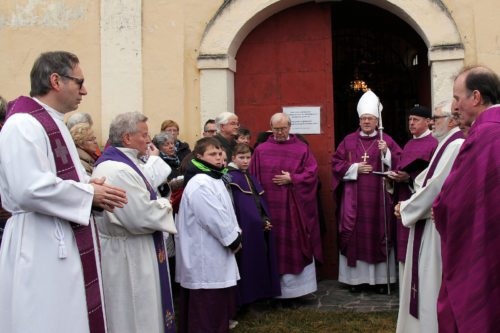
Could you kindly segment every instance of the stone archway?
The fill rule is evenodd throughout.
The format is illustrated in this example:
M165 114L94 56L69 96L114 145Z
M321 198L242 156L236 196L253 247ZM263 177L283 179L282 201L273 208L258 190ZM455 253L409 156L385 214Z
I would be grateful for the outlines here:
M257 44L252 30L257 32L274 18L285 16L295 11L293 22L300 21L306 32L308 12L306 8L319 7L313 3L330 2L318 0L314 1L296 0L267 1L257 0L252 2L240 0L225 1L208 25L202 40L198 62L200 73L200 101L202 122L224 111L235 112L235 74L237 70L236 57L242 62L236 80L240 118L249 128L260 129L266 121L254 116L249 118L248 115L268 115L271 105L266 105L257 110L254 105L242 105L241 75L245 75L245 70L253 60L251 55L246 57L240 54L248 49L246 38L253 44ZM410 4L401 0L376 0L374 1L358 1L367 3L400 18L418 34L423 42L419 42L422 55L427 49L431 80L431 99L433 104L451 98L451 94L454 74L463 66L464 50L454 22L444 6L438 5L435 0L423 0L418 4ZM324 209L322 214L326 228L323 247L325 259L320 275L324 277L334 277L336 269L336 228L328 228L335 225L335 207L331 205L331 191L328 185L322 187L319 193L319 201ZM321 121L321 134L309 138L320 169L319 177L322 184L331 184L331 175L329 160L324 157L333 153L334 141L332 137L333 119ZM325 107L322 116L327 118L334 114L332 99L324 96L326 99L315 99L313 104ZM294 34L291 30L296 27L293 23L286 28L272 25L276 31L285 31L288 43ZM279 101L286 104L288 99L280 95ZM299 40L304 41L303 35L293 44L296 49ZM333 80L330 75L330 81L321 82L323 87ZM254 125L251 119L258 119L259 126ZM324 13L315 11L317 19ZM258 87L259 78L251 86ZM263 59L271 60L268 53ZM328 61L331 66L331 52ZM281 89L285 84L277 84ZM300 70L301 75L308 72ZM310 93L301 100L309 98ZM271 109L275 112L280 112L275 108ZM332 71L328 68L324 73Z
M200 53L197 64L200 71L200 105L202 122L224 111L234 112L234 74L237 69L235 57L239 47L248 34L260 23L281 10L311 1L307 0L255 0L251 1L239 0L226 0L219 9L207 26L200 45ZM428 57L431 67L431 80L432 100L433 104L451 97L453 77L463 65L464 49L459 32L451 15L441 0L426 0L410 2L403 0L359 0L382 8L394 14L406 22L421 36L428 48ZM326 2L329 0L317 0L314 2Z

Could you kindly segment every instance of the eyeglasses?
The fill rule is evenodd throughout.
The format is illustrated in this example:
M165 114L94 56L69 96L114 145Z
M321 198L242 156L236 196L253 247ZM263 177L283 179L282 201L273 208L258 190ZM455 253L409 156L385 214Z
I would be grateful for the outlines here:
M216 133L216 130L207 130L204 132L211 133Z
M433 116L430 118L434 121L437 121L435 120L448 117L447 115L443 115L441 116Z
M288 130L289 128L290 127L285 127L277 128L273 127L272 130L274 132L284 132Z
M366 116L358 118L361 120L359 121L375 121L378 119L375 117L369 116Z
M56 73L60 76L71 80L72 80L77 84L79 85L79 89L82 89L84 83L84 79L78 78L71 76L63 74Z

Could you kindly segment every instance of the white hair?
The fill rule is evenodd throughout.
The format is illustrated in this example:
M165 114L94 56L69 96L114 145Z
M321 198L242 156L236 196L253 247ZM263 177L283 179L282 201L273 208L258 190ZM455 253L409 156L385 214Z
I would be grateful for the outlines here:
M153 139L152 140L153 143L159 150L166 142L171 141L173 142L173 137L167 132L160 132L159 134L155 135Z
M220 127L221 123L223 125L227 124L230 118L235 116L237 115L231 112L222 112L215 118L216 128L217 126L217 131L220 131Z
M286 120L288 122L288 126L291 127L291 120L288 114L280 112L272 115L272 116L270 119L270 126L273 127L273 122L282 120Z
M109 135L110 145L117 147L123 147L123 135L136 133L138 130L138 124L146 121L149 119L141 113L137 112L128 112L126 113L120 114L114 118L110 126Z
M67 119L66 125L69 130L74 126L77 124L82 123L88 123L92 128L93 123L92 119L89 113L77 112L73 114Z
M451 117L452 115L452 102L450 101L443 101L439 103L438 103L434 109L434 111L441 110L443 116Z

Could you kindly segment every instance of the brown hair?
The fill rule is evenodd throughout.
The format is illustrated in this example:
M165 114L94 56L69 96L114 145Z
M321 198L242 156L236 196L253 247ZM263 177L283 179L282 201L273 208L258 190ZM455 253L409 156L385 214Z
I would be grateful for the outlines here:
M251 153L251 149L250 148L247 144L243 143L237 143L233 149L233 157L237 156L238 154L242 154Z
M222 147L219 140L216 139L212 137L206 137L198 140L195 145L192 152L194 157L196 158L198 154L199 155L203 155L207 149L211 146L216 147L214 148L222 149Z
M165 131L168 127L176 127L178 132L179 130L179 126L175 121L171 120L166 120L162 122L161 127L161 131Z

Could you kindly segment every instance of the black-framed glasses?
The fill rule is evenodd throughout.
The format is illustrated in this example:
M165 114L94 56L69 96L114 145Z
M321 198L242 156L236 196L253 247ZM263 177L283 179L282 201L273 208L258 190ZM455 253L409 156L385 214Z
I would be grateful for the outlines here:
M75 83L79 85L79 89L82 89L84 83L84 79L78 78L71 76L63 74L58 73L59 76L69 79L73 80Z
M437 121L435 120L448 117L447 115L443 115L441 116L433 116L430 118L434 121Z

